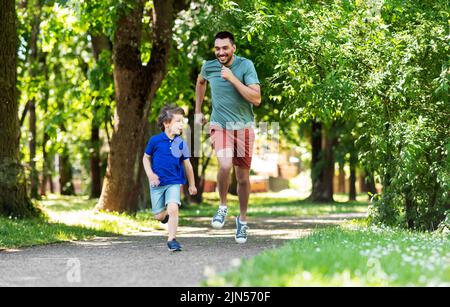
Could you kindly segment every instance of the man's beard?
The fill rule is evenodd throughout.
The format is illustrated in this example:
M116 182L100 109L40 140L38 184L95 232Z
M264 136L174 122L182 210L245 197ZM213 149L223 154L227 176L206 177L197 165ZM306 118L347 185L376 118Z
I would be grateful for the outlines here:
M219 61L221 64L227 66L225 65L229 64L232 58L232 56L226 56L225 58L226 62L222 62L219 56L216 56Z

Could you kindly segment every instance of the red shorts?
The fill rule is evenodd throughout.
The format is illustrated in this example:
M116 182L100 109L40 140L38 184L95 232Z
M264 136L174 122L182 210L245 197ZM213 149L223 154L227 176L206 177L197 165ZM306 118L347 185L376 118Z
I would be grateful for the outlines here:
M217 126L212 126L210 129L211 141L213 148L216 152L216 154L222 154L226 157L225 153L230 151L220 152L225 149L232 149L232 157L233 165L248 169L250 169L252 160L254 141L255 139L254 128L247 128L239 130L227 130Z

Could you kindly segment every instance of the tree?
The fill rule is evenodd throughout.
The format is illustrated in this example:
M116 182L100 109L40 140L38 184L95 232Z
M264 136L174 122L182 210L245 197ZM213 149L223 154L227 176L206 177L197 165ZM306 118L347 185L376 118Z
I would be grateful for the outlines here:
M110 100L112 96L109 89L112 87L112 74L110 73L111 63L111 50L112 44L108 37L99 30L91 29L95 34L91 33L91 38L93 54L96 62L95 68L91 71L90 78L91 87L98 93L97 97L93 98L96 103L93 108L93 113L91 125L90 160L91 182L91 189L90 198L98 198L101 194L102 183L101 164L100 149L101 145L100 134L100 127L105 118L109 118L110 116L109 112L99 103L97 101L103 98L105 100ZM108 120L105 124L108 125Z
M2 30L0 34L0 129L2 132L0 135L0 214L5 216L24 217L33 217L39 214L38 210L34 208L27 194L26 184L23 167L19 164L19 130L18 107L16 83L17 81L17 45L18 41L16 28L17 24L15 6L15 0L0 0L0 27Z
M152 11L152 42L151 57L146 65L142 65L141 52L144 6L146 1L141 0L134 2L125 0L118 9L118 17L113 42L114 79L116 87L116 107L114 131L112 137L107 169L101 196L96 209L121 212L135 212L138 208L138 200L141 188L142 156L145 145L145 130L151 104L156 92L165 76L171 44L173 21L177 12L184 8L187 2L179 0L154 0Z

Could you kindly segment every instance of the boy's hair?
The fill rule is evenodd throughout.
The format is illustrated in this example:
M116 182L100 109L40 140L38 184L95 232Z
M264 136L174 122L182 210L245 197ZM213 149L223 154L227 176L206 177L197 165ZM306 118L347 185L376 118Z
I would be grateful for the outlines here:
M165 128L164 123L170 122L173 118L175 114L177 114L185 116L185 113L183 109L177 106L171 105L165 105L161 110L157 120L158 126L162 129L160 130L165 131Z
M221 32L218 32L215 36L215 40L218 39L224 39L228 38L233 45L235 44L234 35L232 33L225 31Z

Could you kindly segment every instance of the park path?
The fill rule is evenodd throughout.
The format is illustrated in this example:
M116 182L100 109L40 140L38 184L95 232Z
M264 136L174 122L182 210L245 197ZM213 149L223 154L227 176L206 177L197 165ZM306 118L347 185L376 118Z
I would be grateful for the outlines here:
M178 240L183 244L184 252L170 253L166 248L166 229L140 233L129 236L98 238L92 240L39 246L14 250L0 251L0 286L198 286L211 272L223 272L238 264L243 259L252 257L265 250L278 247L290 240L302 237L309 234L315 229L338 224L349 219L364 217L364 214L353 213L349 214L333 214L304 218L275 217L253 218L250 224L249 238L246 244L241 245L234 242L234 223L230 217L222 230L214 230L209 226L210 218L190 218L189 226L183 226L179 228Z

